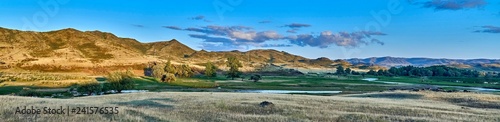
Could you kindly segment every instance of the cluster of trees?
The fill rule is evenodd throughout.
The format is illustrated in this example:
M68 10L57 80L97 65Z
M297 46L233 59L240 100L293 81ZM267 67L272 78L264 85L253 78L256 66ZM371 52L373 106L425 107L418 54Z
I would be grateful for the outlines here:
M153 67L153 77L160 79L161 79L162 82L168 82L175 81L176 79L176 77L181 77L185 78L187 77L191 77L194 75L194 71L190 66L185 64L179 65L172 65L170 60L166 62L168 63L162 64L155 64Z
M484 78L487 79L500 78L500 73L494 72L487 72L484 74Z
M93 93L106 92L103 90L103 86L100 83L96 82L86 82L81 84L77 87L77 91L81 93L85 93L89 95L91 95Z
M185 64L181 65L172 65L170 60L163 64L154 64L152 67L152 73L153 77L160 79L161 79L162 82L168 82L175 81L177 77L185 77L183 78L191 77L195 74L194 70L188 65ZM242 73L238 69L243 66L242 65L240 61L235 57L228 57L227 60L226 64L229 69L226 73L227 78L232 78L234 81L234 78L239 78ZM204 76L208 77L216 77L218 68L211 62L207 62L205 66Z
M116 72L108 74L107 79L108 83L104 83L104 88L102 88L106 91L110 90L114 90L118 92L119 94L123 90L129 89L133 89L134 87L134 83L133 79L134 75L130 70L125 71L127 72Z
M360 75L389 76L421 76L419 77L426 76L451 77L478 77L483 76L486 78L496 78L494 77L500 78L500 73L490 72L482 74L481 73L481 72L473 70L461 69L440 65L440 66L421 67L409 66L397 67L393 67L388 70L376 70L378 71L373 70L373 69L365 73L363 72L357 72L349 68L345 68L342 66L338 66L335 74L338 75Z
M480 76L480 72L474 70L470 70L454 68L445 66L440 66L420 67L409 66L405 66L403 67L398 67L400 68L393 67L388 70L380 70L376 71L372 70L366 73L369 75L386 76L431 76L450 77L478 77Z
M340 75L351 75L349 74L356 75L364 75L363 73L357 72L353 70L350 68L345 68L344 70L344 67L340 65L341 66L338 66L335 74Z
M134 83L133 79L134 75L131 71L127 70L126 72L117 72L109 73L107 77L107 83L101 83L103 84L93 81L95 82L88 82L81 84L77 87L77 91L81 93L85 93L89 94L89 95L93 93L106 92L112 90L117 91L115 92L121 93L123 89L124 90L129 89L134 89Z
M234 80L234 78L242 78L243 81L244 77L240 76L243 74L239 70L242 66L241 62L235 57L228 57L227 59L226 66L230 68L229 69L225 74L227 78L230 78ZM205 66L205 71L204 73L206 77L216 77L217 75L216 71L219 69L211 62L207 62ZM249 80L254 80L252 81L257 82L262 79L261 75L256 74L250 76ZM271 56L271 60L274 60L273 59L272 54ZM269 61L271 62L273 61Z

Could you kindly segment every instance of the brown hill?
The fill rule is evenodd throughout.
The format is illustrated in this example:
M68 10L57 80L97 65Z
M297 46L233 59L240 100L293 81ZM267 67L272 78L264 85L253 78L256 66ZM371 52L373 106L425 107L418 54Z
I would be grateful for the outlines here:
M98 31L90 31L84 32L73 29L65 29L56 31L44 32L21 31L2 28L0 28L0 42L3 46L1 57L3 60L14 61L22 60L28 58L79 58L88 59L92 61L126 57L140 57L145 54L146 48L141 43L133 39L125 38L119 38L112 34Z
M149 55L157 56L160 58L166 59L170 57L176 59L182 57L187 57L192 54L196 52L196 51L185 45L181 43L175 39L173 39L170 41L155 42L143 44L146 49L147 47L147 51L146 54Z
M81 31L69 28L61 30L45 32L22 31L3 28L0 28L0 60L4 62L8 65L21 67L25 66L40 65L55 65L64 66L91 67L97 65L115 65L138 64L145 64L151 61L165 60L169 59L179 63L200 64L211 61L224 68L224 62L226 58L232 56L236 57L245 64L244 69L250 70L268 63L272 63L283 66L300 67L330 67L337 64L348 65L343 62L333 61L327 58L309 59L282 51L272 50L253 50L245 52L236 51L214 52L209 52L204 50L196 51L174 39L170 41L155 42L149 43L142 43L134 39L118 37L110 33L98 31Z

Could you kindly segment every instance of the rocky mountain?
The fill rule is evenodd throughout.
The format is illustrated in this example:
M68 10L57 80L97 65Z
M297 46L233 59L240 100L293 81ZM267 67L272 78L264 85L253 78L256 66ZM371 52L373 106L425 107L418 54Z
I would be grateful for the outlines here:
M360 59L356 58L352 59L347 59L347 61L353 64L377 65L381 66L390 67L405 66L409 65L418 66L426 66L441 65L445 65L460 68L470 68L482 70L496 71L500 71L500 59L444 59L422 58L409 58L389 57L371 57L373 58Z

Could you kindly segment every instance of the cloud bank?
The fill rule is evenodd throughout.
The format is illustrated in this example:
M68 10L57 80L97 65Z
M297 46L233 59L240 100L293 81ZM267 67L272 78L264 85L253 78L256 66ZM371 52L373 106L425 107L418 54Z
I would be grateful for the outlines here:
M283 26L283 27L296 28L301 28L308 27L312 26L308 24L295 23L291 23L293 24L288 24Z
M262 24L271 23L273 21L267 20L263 20L265 21L261 21L258 23Z
M189 19L198 20L202 20L206 17L202 15L198 15L200 16L196 16Z
M175 26L161 26L164 28L175 30L183 30L179 27Z
M434 0L430 1L422 3L424 8L433 8L436 10L457 10L468 9L479 8L483 7L488 4L487 3L485 0Z
M484 33L500 33L500 27L488 25L486 26L481 26L481 29L475 31L473 32Z
M289 39L290 43L300 46L309 46L313 47L326 48L332 45L334 45L344 47L358 47L362 45L367 45L370 43L375 43L383 45L385 44L379 40L375 39L371 39L372 36L382 36L387 34L380 32L363 31L347 33L349 32L342 32L334 33L330 31L324 31L319 35L315 36L310 34L305 34L286 37Z
M386 35L385 33L368 31L352 32L339 32L335 33L330 31L324 31L319 35L305 34L295 35L295 34L286 36L278 33L278 32L270 30L266 31L255 31L252 27L242 26L226 26L208 25L210 26L195 27L191 27L183 29L175 26L163 26L164 28L183 31L196 32L192 34L187 34L191 37L203 40L200 48L207 50L216 51L239 50L249 49L249 46L256 47L290 47L294 45L303 47L306 46L324 48L331 46L352 47L354 48L363 45L367 45L373 43L384 45L382 41L372 38L372 36L382 36ZM305 25L292 25L294 26L290 28L305 27ZM269 44L269 42L274 42L273 44ZM275 44L276 42L281 44Z

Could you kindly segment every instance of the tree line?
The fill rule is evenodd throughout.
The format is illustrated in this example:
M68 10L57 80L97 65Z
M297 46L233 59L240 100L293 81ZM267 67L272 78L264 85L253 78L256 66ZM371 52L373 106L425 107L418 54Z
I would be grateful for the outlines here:
M342 66L338 66L337 69L336 74L339 75L345 75L349 74L356 75L364 75L385 76L421 76L419 77L427 76L448 77L479 77L481 76L481 72L474 70L462 69L450 67L442 65L438 65L440 66L418 67L413 66L393 67L389 68L391 69L385 70L381 69L377 71L376 71L372 69L365 73L361 72L356 72L349 68L344 69ZM486 75L490 77L494 77L494 73L487 73ZM497 73L496 77L500 77Z

